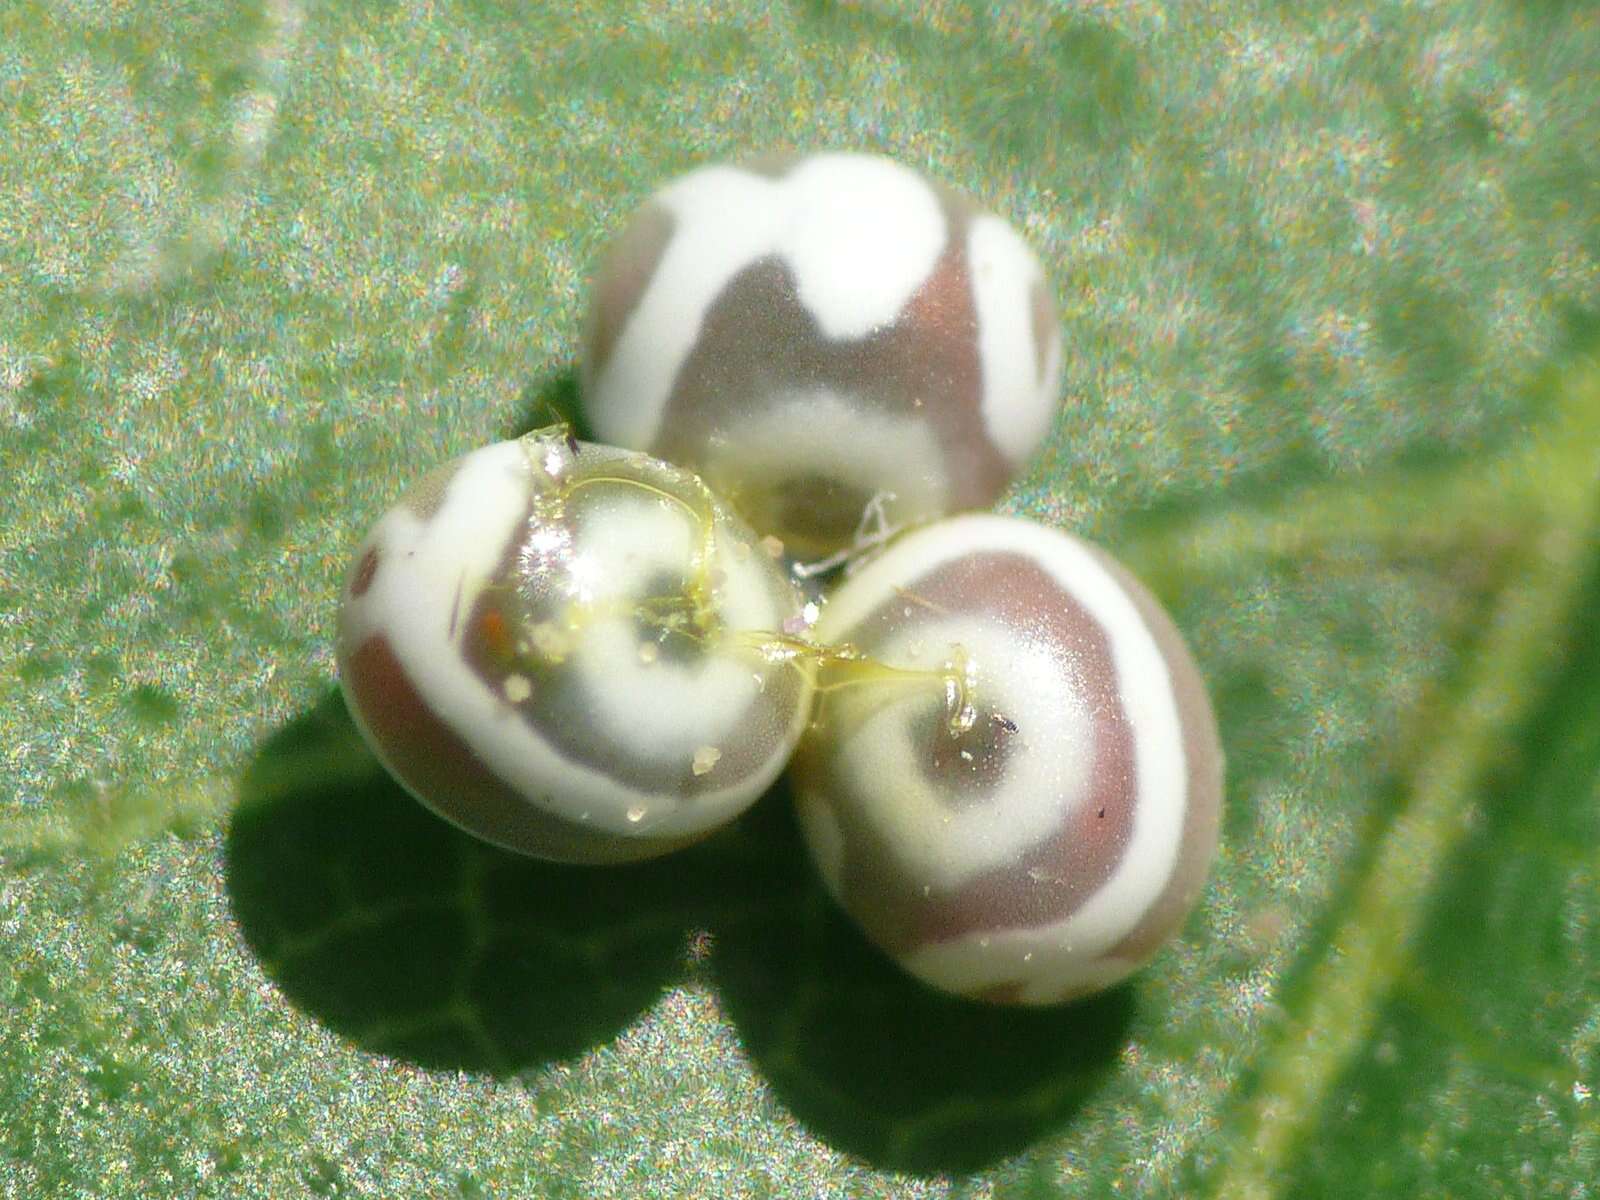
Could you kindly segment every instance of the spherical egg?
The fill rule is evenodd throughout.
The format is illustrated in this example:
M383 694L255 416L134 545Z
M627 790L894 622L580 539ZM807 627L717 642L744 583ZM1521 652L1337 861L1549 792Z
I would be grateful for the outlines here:
M811 681L775 643L804 628L803 598L754 534L690 473L635 452L573 441L562 431L547 431L477 450L428 475L379 521L358 548L344 592L337 637L340 679L351 712L382 763L422 802L475 835L526 854L573 863L618 862L658 855L696 840L736 816L768 787L787 760L810 711Z
M973 200L903 164L866 154L825 153L700 168L668 184L645 203L608 247L594 279L581 371L582 404L591 427L606 442L637 448L696 470L762 533L778 536L796 557L820 557L850 546L865 518L895 526L990 504L1040 445L1057 411L1063 357L1056 308L1040 263L1014 228Z
M1145 962L1178 929L1200 892L1216 845L1223 763L1213 712L1196 664L1172 622L1149 593L1110 556L1076 537L1022 519L967 514L905 533L839 587L824 608L816 633L840 659L819 676L819 710L794 759L793 778L800 823L827 887L873 940L912 973L937 988L987 1001L1047 1005L1110 987Z

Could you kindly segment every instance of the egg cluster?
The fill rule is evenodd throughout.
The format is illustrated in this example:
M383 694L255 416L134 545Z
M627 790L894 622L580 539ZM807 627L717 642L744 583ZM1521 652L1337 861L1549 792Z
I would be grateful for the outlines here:
M595 278L581 371L584 417L607 444L579 442L560 426L476 451L429 474L380 520L356 551L338 623L339 678L357 723L387 768L422 802L479 837L531 855L572 863L617 863L671 852L732 821L789 766L802 830L826 887L874 942L929 985L996 1003L1049 1004L1105 988L1138 967L1178 928L1200 891L1216 844L1223 761L1207 692L1179 633L1151 595L1106 553L1062 531L984 512L1047 434L1057 405L1062 350L1053 303L1037 260L1007 223L908 168L874 156L824 154L700 169L661 189L614 240Z

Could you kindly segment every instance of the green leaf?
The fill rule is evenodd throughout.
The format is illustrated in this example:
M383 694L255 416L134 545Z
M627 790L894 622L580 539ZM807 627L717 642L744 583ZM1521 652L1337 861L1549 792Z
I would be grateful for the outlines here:
M0 9L0 1133L0 1196L1145 1196L1587 1196L1600 1163L1600 641L1600 116L1591 93L1600 32L1585 4L1107 6L825 3L766 6L204 3L22 3ZM332 692L332 609L353 540L426 465L571 410L583 282L599 244L657 182L710 158L816 145L889 152L963 186L1024 227L1057 283L1069 345L1065 407L1046 449L1005 507L1106 541L1154 586L1192 642L1216 697L1230 764L1223 844L1214 879L1182 938L1123 989L1062 1010L1010 1014L956 1003L920 989L870 950L820 891L778 791L735 828L680 857L612 872L551 868L483 848L409 803L372 762Z

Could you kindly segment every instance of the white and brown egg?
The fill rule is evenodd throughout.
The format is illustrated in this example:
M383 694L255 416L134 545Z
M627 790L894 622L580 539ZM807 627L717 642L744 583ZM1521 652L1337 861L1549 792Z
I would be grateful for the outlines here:
M777 634L803 626L803 599L754 534L690 473L640 454L542 433L480 449L432 473L378 521L356 554L339 620L340 678L350 709L379 758L416 797L448 819L486 840L538 857L577 863L619 862L658 855L697 840L750 805L782 771L811 709L811 681L784 653L771 653Z
M634 454L542 435L481 450L432 475L380 522L357 555L340 624L341 679L354 714L384 763L424 802L483 838L541 857L596 864L652 856L696 840L754 802L799 745L793 772L802 826L827 886L878 944L930 985L995 1002L1048 1004L1108 987L1147 960L1181 923L1200 891L1216 842L1222 759L1211 709L1193 660L1161 607L1118 565L1080 540L1021 520L973 515L934 522L905 534L831 594L809 647L794 640L804 601L750 532L690 472ZM731 495L761 534L777 534L799 555L825 555L848 543L872 497L893 493L886 517L896 524L989 504L1045 434L1054 413L1061 352L1050 296L1032 255L1006 224L904 167L863 155L825 156L697 171L662 190L618 239L597 278L584 365L585 412L600 435L695 468ZM815 676L824 694L805 737Z
M1037 258L1010 225L964 196L900 164L867 154L830 153L701 168L663 187L638 211L604 256L593 287L582 369L582 404L591 427L606 442L637 448L695 470L763 533L775 534L798 557L823 557L849 544L868 505L877 498L890 525L901 525L991 504L1046 436L1057 409L1062 355L1055 305Z
M820 710L793 763L800 822L828 888L873 940L916 976L944 990L996 1002L1046 1005L1114 985L1148 959L1177 930L1200 892L1216 845L1223 762L1215 721L1195 663L1170 619L1144 588L1106 554L1069 535L1015 518L971 514L934 523L904 535L832 594L815 632L820 641L848 645L880 669L855 675L849 659L820 678Z

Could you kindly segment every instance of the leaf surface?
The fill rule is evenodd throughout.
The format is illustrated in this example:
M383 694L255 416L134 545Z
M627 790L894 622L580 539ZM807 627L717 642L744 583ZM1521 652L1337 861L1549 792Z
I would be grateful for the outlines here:
M1113 5L531 5L469 0L400 4L21 3L0 10L0 1182L0 1196L1132 1196L1585 1196L1600 1162L1600 827L1600 539L1600 114L1592 81L1600 34L1592 6L1574 3ZM1005 1015L940 1001L885 966L825 902L777 794L728 834L664 863L600 874L538 866L484 849L426 817L374 768L331 692L334 600L353 540L425 466L532 425L570 399L584 280L598 246L659 181L707 159L820 145L890 152L966 188L1024 229L1056 281L1069 346L1065 406L1044 453L1004 506L1105 541L1152 583L1192 642L1216 697L1230 764L1222 855L1182 938L1129 986L1069 1010Z

